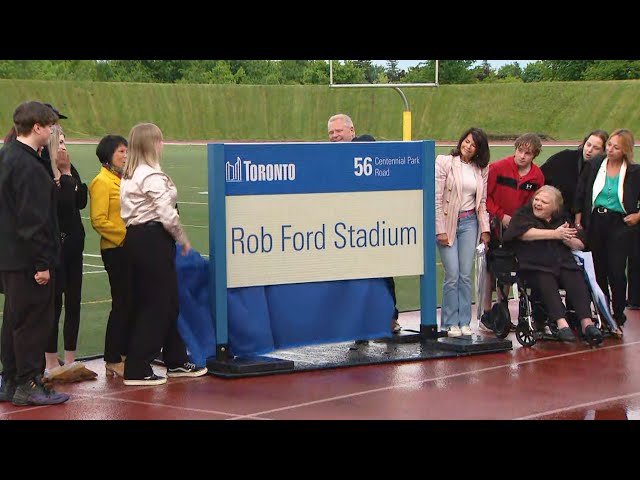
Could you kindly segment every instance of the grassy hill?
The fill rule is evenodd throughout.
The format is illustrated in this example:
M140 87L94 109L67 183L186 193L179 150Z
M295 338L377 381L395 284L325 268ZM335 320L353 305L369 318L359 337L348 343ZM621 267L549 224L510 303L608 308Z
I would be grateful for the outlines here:
M327 119L341 111L352 116L359 134L370 133L380 140L401 140L403 101L394 89L334 88L322 86L186 85L24 80L0 80L0 133L4 134L12 124L12 113L19 103L26 100L39 100L51 103L70 118L63 122L69 138L99 138L108 133L118 133L126 136L133 125L140 122L152 122L161 127L167 140L198 140L323 141L327 139ZM457 140L460 133L470 126L481 126L493 137L514 136L529 130L557 140L577 140L594 127L610 131L624 126L640 137L640 110L636 99L640 97L640 80L623 81L534 83L527 84L447 85L436 88L404 88L413 117L412 139Z

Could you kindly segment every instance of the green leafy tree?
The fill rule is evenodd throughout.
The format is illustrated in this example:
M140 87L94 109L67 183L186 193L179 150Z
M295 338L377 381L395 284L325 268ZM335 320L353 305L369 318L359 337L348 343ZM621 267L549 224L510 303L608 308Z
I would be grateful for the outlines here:
M310 62L307 60L279 60L279 67L281 83L286 84L303 84L304 71Z
M518 62L506 64L499 68L496 75L500 79L506 79L510 77L516 79L520 79L521 81L523 71Z
M592 60L546 60L542 62L547 68L550 75L549 81L578 81L583 79L583 74L594 61Z
M390 83L396 83L400 81L401 75L400 71L398 68L399 60L387 60L386 65L385 73Z
M439 62L439 83L444 84L466 84L473 83L474 78L471 67L475 62L475 60L443 60Z
M435 61L428 61L426 62L420 62L415 66L409 67L405 76L403 79L403 83L433 83L435 80Z
M495 79L496 74L494 70L491 66L487 60L483 60L481 64L476 66L471 69L472 77L479 82L483 82L485 81L489 82Z
M230 65L228 61L222 60L218 60L215 65L213 69L204 76L208 79L207 83L216 84L235 84L235 78L233 73L232 73Z
M522 73L522 80L526 83L546 81L549 81L551 75L546 64L542 61L536 61L538 62L533 62L526 65Z
M600 60L594 62L588 66L583 75L583 80L615 80L636 79L640 79L640 61L636 60Z
M146 83L153 82L153 75L143 60L114 60L109 62L109 66L113 75L111 81L130 82L139 82Z
M372 60L352 60L352 64L363 72L365 83L376 83L379 77L380 73L384 73L384 67L378 65L374 65Z
M322 60L317 60L315 61L311 61L305 68L303 72L303 83L306 85L329 85L329 66L327 62Z
M345 61L342 63L337 61L333 61L333 73L334 83L351 84L357 84L366 83L364 72L355 65L353 61Z

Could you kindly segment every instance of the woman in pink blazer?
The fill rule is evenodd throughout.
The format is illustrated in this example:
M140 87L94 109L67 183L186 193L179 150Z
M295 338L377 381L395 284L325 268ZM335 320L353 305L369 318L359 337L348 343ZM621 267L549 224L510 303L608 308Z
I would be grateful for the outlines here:
M486 208L488 165L490 157L487 137L483 130L478 128L469 128L460 138L456 148L452 150L450 155L438 155L435 164L435 179L436 239L444 271L444 278L441 311L441 327L448 330L448 336L470 335L472 293L471 272L479 234L486 246L489 240L489 218Z

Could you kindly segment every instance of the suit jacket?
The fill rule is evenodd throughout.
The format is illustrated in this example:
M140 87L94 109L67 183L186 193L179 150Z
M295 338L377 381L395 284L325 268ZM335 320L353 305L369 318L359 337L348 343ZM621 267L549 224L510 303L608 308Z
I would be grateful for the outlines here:
M591 160L590 168L584 170L579 182L576 197L575 208L576 212L582 212L582 223L585 229L589 228L591 214L593 209L593 202L605 185L602 169L604 168L604 175L606 175L606 167L603 163L608 159L605 157ZM627 214L638 212L638 203L640 200L640 165L624 163L620 171L618 191L618 197Z
M461 161L459 156L453 157L449 155L437 155L435 165L435 197L436 235L446 233L448 237L450 247L456 237L457 225L462 199ZM488 167L481 169L475 163L473 164L477 187L475 208L479 224L479 233L490 231L489 218L486 208Z

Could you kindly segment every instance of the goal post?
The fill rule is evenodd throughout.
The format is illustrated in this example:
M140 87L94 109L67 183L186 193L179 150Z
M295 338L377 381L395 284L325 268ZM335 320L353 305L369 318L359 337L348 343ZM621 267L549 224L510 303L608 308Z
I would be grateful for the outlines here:
M330 88L394 88L400 95L404 104L404 109L402 118L403 130L403 141L412 141L412 120L410 107L408 101L401 88L425 88L438 87L439 61L435 60L434 82L402 83L394 83L354 84L349 84L335 83L333 76L333 60L329 60L330 72Z

